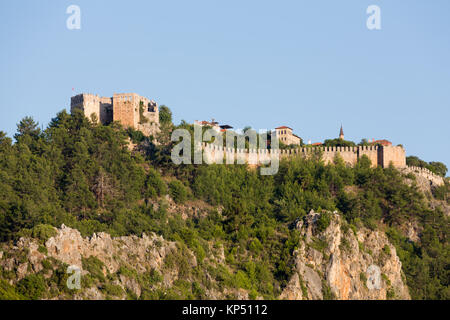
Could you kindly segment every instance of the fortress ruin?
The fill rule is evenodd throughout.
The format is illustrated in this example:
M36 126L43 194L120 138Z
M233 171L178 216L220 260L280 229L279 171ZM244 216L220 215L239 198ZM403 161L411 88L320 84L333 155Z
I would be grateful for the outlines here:
M116 121L120 122L126 128L130 127L140 131L145 135L149 136L159 132L159 108L155 101L150 100L135 93L122 93L118 94L114 93L113 97L101 97L97 95L89 94L81 94L71 97L71 112L77 109L81 110L89 119L96 119L98 123L107 124Z
M224 163L225 158L227 163L246 163L253 166L269 163L274 155L282 159L298 156L309 158L319 152L324 163L332 163L339 154L347 166L354 166L363 155L367 156L370 160L373 167L387 168L392 164L395 168L400 169L404 172L419 175L429 180L434 185L444 185L444 179L428 170L423 168L410 167L406 166L406 154L403 146L394 146L388 141L380 139L379 144L370 146L336 147L328 147L322 145L273 150L263 149L231 149L207 143L202 143L201 148L204 152L205 160L210 163ZM159 132L159 108L155 101L150 100L135 93L114 93L113 97L102 97L92 94L81 94L71 97L71 113L77 109L82 111L85 116L102 124L108 124L114 121L118 121L126 128L130 127L149 136ZM292 129L284 126L276 129L277 134L284 138L283 134L292 135ZM291 145L299 143L300 138L295 136L299 140L286 139L281 141ZM339 139L344 140L343 130L341 126ZM286 132L278 132L286 128ZM230 126L223 126L229 128Z

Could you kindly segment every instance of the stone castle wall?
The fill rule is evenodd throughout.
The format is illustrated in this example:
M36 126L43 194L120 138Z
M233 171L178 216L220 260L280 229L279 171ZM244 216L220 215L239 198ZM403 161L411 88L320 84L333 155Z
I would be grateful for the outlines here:
M97 95L89 94L81 94L71 98L71 113L75 109L79 109L83 111L87 118L91 118L91 114L95 114L98 122L105 123L112 121L112 113L107 113L112 107L112 99L110 98L101 97Z
M388 167L391 162L395 166L393 167L402 168L406 167L406 157L405 150L401 147L387 146L389 147L383 147L383 151L379 158L381 167Z
M444 185L444 178L435 174L428 169L426 168L412 166L408 166L403 169L404 174L405 173L412 173L416 175L418 175L430 181L432 185L436 186L440 186Z
M119 121L123 126L137 128L137 118L138 112L136 104L134 97L127 94L123 94L119 95L114 93L113 99L114 103L113 110L113 117L114 121Z
M274 156L281 159L294 156L300 156L308 159L318 152L322 153L322 158L325 163L332 163L338 154L348 166L354 166L361 157L365 154L371 161L373 167L380 166L384 168L388 167L391 163L397 168L406 168L406 157L405 150L400 146L369 146L347 147L313 147L279 150L271 150L263 149L259 150L235 149L217 146L213 144L203 143L204 156L207 163L216 163L223 159L222 163L247 163L251 165L256 165L269 163Z

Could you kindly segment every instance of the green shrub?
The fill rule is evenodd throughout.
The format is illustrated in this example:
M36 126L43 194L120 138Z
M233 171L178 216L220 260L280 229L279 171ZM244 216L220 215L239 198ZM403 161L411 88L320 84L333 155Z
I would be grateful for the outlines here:
M90 274L86 274L82 276L81 281L81 287L84 288L89 288L93 287L96 283L96 281L92 275Z
M407 175L406 173L406 178L407 178L413 181L416 181L416 175L415 175L412 173L408 173Z
M350 251L351 247L350 248L350 243L346 237L344 237L341 239L341 243L339 247L341 251L348 251L346 252Z
M386 293L386 298L387 300L391 300L395 299L396 295L395 296L395 292L393 288L389 288Z
M169 183L169 191L170 195L175 202L178 203L182 203L186 201L188 196L188 193L186 188L183 183L177 180L174 180Z
M38 251L41 253L46 254L44 255L48 254L48 251L46 247L41 245L38 247Z
M104 265L102 261L97 258L93 256L88 257L90 258L82 258L82 265L83 269L89 272L93 278L95 278L103 282L106 280L104 275L103 270Z
M365 272L361 272L360 275L360 281L365 285L366 285L367 279L366 273Z
M357 227L353 224L349 224L349 226L355 236L357 236Z
M158 171L150 167L145 184L146 189L145 192L145 196L148 198L156 198L154 197L165 195L167 192L167 188L165 183L162 179L161 176Z
M145 140L145 136L142 132L131 127L128 127L127 129L127 133L129 137L134 144L137 144Z
M260 241L257 239L255 239L251 241L249 246L249 250L254 253L258 253L262 251L264 248Z
M51 270L52 268L52 264L50 260L49 259L45 259L42 261L42 265L45 271L46 270Z
M387 275L383 273L381 276L382 278L386 283L386 284L388 287L391 286L391 282Z
M436 199L445 201L448 203L450 203L450 184L446 183L444 185L440 186L432 187L431 190L433 195Z
M330 286L327 284L326 280L322 279L322 284L323 300L335 300L336 298L332 291L331 290Z
M19 293L28 298L32 300L37 300L42 298L46 290L46 286L45 281L42 275L31 274L19 281L17 285L17 289Z
M194 281L192 284L192 292L196 299L200 299L200 300L205 298L206 291L205 293L205 291L198 282Z
M16 291L16 288L8 283L6 280L0 279L0 300L22 300L26 298L23 295Z
M121 266L117 272L119 275L123 275L130 278L135 278L137 277L137 273L136 270L127 268L126 266Z
M312 242L310 244L311 247L322 253L324 253L326 248L328 247L328 243L324 240L316 238L314 238Z
M329 226L331 222L331 215L329 212L325 212L323 213L322 213L317 221L317 228L319 232L322 232L326 230Z
M233 287L236 288L241 288L249 290L251 289L251 282L247 276L246 273L241 270L238 270L234 276L233 279Z
M114 297L122 297L125 293L121 286L109 283L105 283L101 288L102 291L108 295Z
M149 283L152 284L157 284L163 281L164 278L163 277L156 269L152 269L150 272L149 277Z
M301 275L299 273L298 278L299 276L300 288L301 286L303 300L306 300L308 297L308 292L307 288L304 283L304 281Z
M57 235L57 231L56 230L53 226L43 224L39 224L41 225L38 225L33 228L31 233L32 237L36 238L40 240L45 243L48 239Z

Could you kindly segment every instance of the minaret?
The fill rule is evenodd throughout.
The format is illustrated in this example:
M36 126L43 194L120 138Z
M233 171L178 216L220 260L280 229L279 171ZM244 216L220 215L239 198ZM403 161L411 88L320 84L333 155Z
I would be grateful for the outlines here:
M344 140L344 133L342 125L341 125L339 138L340 140Z

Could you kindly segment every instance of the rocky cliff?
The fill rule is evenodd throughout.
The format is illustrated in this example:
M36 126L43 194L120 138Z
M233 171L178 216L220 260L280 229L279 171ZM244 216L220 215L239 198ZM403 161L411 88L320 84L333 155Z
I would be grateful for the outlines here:
M137 281L121 270L132 270L138 274L143 274L150 271L163 269L166 256L175 252L177 248L175 243L166 241L161 237L154 234L148 236L144 234L143 237L131 236L112 238L109 234L103 233L95 234L89 238L83 238L78 230L72 229L62 225L55 235L42 244L37 239L21 238L16 245L4 247L5 253L1 255L0 266L7 272L13 272L16 276L10 280L11 285L19 281L27 275L44 271L45 277L50 277L57 272L66 272L68 267L81 270L81 277L86 275L93 276L96 270L91 263L85 263L93 256L101 273L98 277L106 277L114 274L118 275L111 282L122 289L117 292L124 293L127 289L138 297L141 293L141 289ZM78 291L72 298L79 299L102 299L106 297L97 286L93 285ZM175 269L163 275L162 283L170 287ZM195 265L195 257L191 254L190 259L191 263Z
M144 294L151 289L168 289L178 280L182 263L189 268L195 268L197 264L196 255L187 249L179 248L175 242L168 241L157 235L130 236L114 238L105 233L95 234L91 237L83 238L79 232L63 225L46 241L29 238L21 238L15 245L3 244L0 253L0 266L4 274L9 274L9 284L15 285L27 276L39 273L55 285L48 289L52 293L46 296L51 299L162 298ZM338 214L329 212L317 213L312 211L305 218L297 222L294 228L298 230L301 236L297 247L292 257L294 272L288 284L281 292L279 299L410 299L402 273L401 264L394 248L389 242L383 232L363 229L355 231L344 223ZM219 291L216 287L198 288L205 291L205 299L222 299L226 298L249 299L249 294L247 290L236 288L223 288ZM79 268L82 281L80 290L57 290L57 284L65 286L69 276L68 269L70 267ZM217 264L225 264L223 250L218 249L208 260ZM212 278L210 272L205 270L205 277Z
M385 234L380 231L372 231L363 228L355 231L345 224L337 213L316 213L312 210L304 220L298 222L295 227L299 230L302 237L294 254L295 272L288 285L281 294L281 298L290 299L316 299L333 298L345 300L350 299L410 299L402 272L401 263L396 254L396 250L389 242Z

